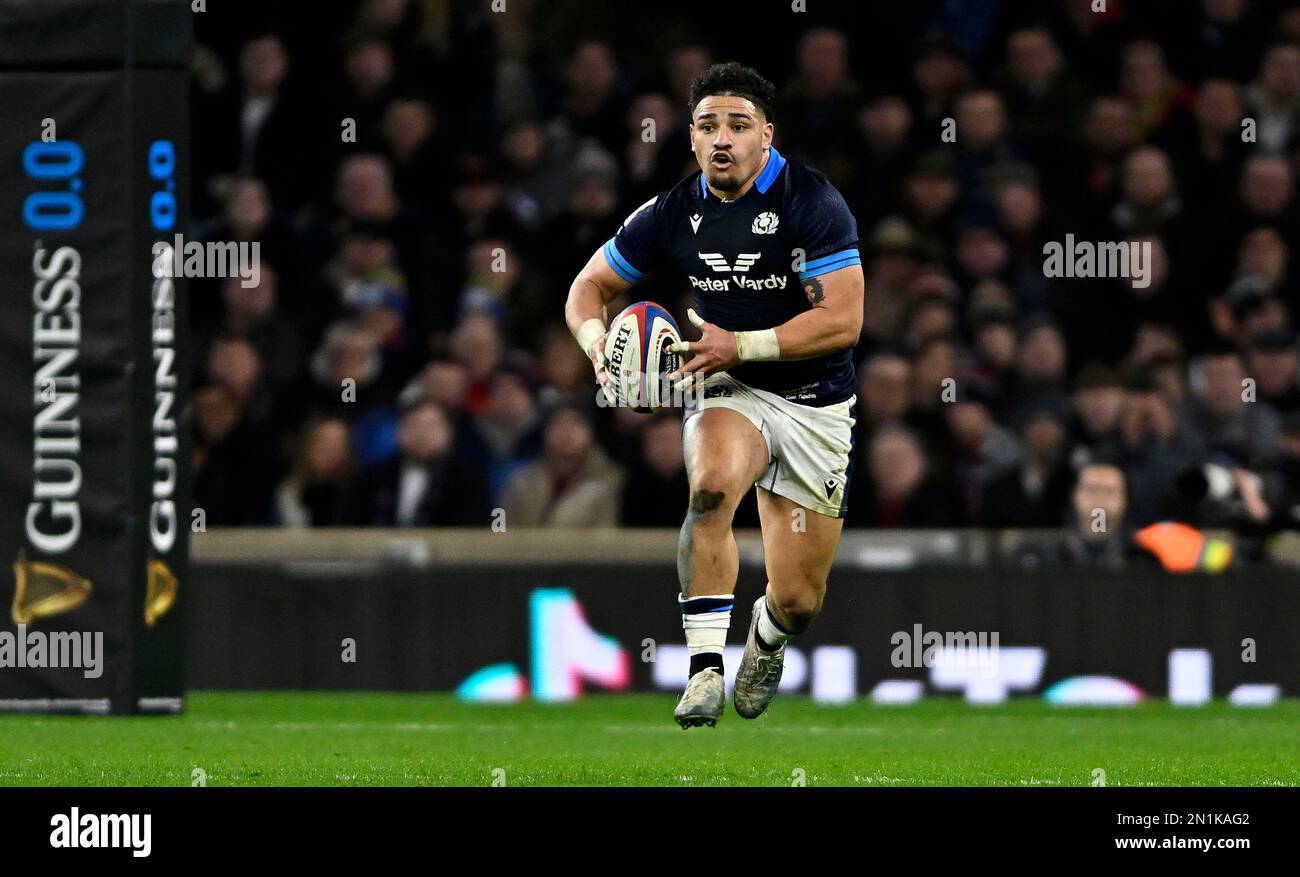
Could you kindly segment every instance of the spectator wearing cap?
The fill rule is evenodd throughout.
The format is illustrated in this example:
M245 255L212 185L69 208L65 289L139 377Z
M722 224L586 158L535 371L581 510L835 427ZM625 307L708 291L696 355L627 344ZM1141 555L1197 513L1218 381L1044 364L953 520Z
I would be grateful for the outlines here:
M688 501L689 485L685 469L681 438L682 422L675 412L658 413L640 432L639 455L629 468L621 505L620 523L625 526L656 527L678 527Z
M398 427L397 454L390 460L366 471L350 517L355 524L367 526L411 527L487 525L490 521L490 497L486 475L482 469L456 453L452 423L443 407L430 399L419 400L402 412Z
M594 430L588 416L577 406L567 405L555 408L546 419L541 457L514 473L507 483L504 502L507 526L540 527L614 527L619 520L624 474L595 442Z
M984 490L979 521L984 526L999 528L1015 527L1044 528L1060 526L1067 508L1074 475L1066 456L1066 435L1062 405L1041 403L1026 408L1020 416L1019 438L1022 452L1018 462L1001 470L990 478Z
M1246 348L1247 363L1250 374L1256 381L1257 398L1271 405L1284 416L1300 413L1300 359L1297 355L1296 336L1290 329L1278 328L1263 331L1250 338Z

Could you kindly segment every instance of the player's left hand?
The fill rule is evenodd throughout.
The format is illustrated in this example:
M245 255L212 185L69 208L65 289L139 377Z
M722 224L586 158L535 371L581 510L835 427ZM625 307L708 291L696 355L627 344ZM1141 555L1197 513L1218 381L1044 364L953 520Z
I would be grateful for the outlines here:
M686 391L696 382L713 373L725 370L739 363L735 334L705 321L692 309L688 309L687 315L692 324L701 330L702 336L698 341L689 342L683 341L670 345L669 352L692 354L691 359L676 371L669 375L669 379L675 381L673 390Z

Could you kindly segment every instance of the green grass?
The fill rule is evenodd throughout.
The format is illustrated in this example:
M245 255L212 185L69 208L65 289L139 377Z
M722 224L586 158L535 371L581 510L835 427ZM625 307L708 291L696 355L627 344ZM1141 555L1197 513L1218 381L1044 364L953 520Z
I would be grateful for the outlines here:
M1191 710L1155 702L1133 709L1072 709L1026 699L995 708L975 708L954 700L932 700L909 707L881 707L862 701L841 707L817 706L803 698L779 698L766 716L747 722L729 711L716 729L679 730L671 719L673 697L653 695L592 696L574 704L471 705L446 695L350 693L203 693L190 695L187 713L178 717L0 716L0 785L190 785L193 768L205 770L207 785L490 785L498 767L509 785L788 785L801 769L808 785L1089 785L1096 768L1104 769L1108 785L1300 785L1300 700L1264 709L1233 708L1222 702Z

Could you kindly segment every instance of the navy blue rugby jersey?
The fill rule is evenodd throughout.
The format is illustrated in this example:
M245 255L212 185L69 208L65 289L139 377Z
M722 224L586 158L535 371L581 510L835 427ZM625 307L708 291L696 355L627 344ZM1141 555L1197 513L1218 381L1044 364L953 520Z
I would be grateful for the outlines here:
M822 173L784 157L771 146L768 160L749 191L736 201L724 201L708 191L702 172L697 172L635 210L603 249L607 262L624 280L634 283L657 268L673 268L690 279L697 313L705 320L731 331L771 329L812 308L800 281L860 263L857 225L842 196ZM836 404L856 392L851 349L805 360L746 362L729 369L729 374L746 385L778 394L788 400L816 406ZM797 248L802 250L802 272L794 271Z

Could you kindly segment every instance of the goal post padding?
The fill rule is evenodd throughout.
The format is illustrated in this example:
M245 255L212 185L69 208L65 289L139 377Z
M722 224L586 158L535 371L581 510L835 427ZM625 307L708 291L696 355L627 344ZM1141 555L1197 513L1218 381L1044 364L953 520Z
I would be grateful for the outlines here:
M193 39L190 5L186 0L0 0L0 105L6 110L0 145L0 341L0 557L10 565L0 606L0 709L128 713L180 711L184 686L182 609L188 577L189 483L187 311L184 280L153 276L153 246L185 233L189 207L188 72Z

